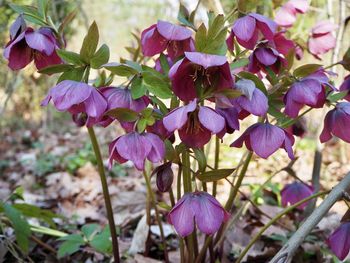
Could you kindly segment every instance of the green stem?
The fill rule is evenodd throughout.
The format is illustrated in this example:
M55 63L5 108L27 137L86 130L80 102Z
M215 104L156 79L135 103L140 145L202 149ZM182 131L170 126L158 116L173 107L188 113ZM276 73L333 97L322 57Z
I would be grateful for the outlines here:
M215 153L214 164L214 168L215 170L218 169L219 165L219 161L220 147L220 138L217 136L216 135L215 142ZM213 189L212 194L215 198L217 191L217 181L214 181L213 184Z
M150 180L145 170L144 171L143 173L146 184L147 190L149 194L150 200L155 210L155 213L158 224L160 231L160 233L164 249L164 256L165 262L169 262L169 260L167 250L167 245L164 233L162 222L160 216L159 210L158 210L156 202L155 197L152 190Z
M103 194L105 203L110 230L111 236L112 237L113 253L115 262L118 263L120 262L119 251L119 247L116 229L111 202L105 171L100 150L95 133L93 127L89 127L88 131L96 158L99 173L102 186Z
M181 197L181 184L182 166L183 165L179 164L177 178L177 199L178 201Z
M331 191L324 191L312 195L298 202L293 205L288 207L274 217L263 227L261 229L252 239L242 252L236 261L236 263L240 263L241 261L250 249L254 244L262 235L267 229L282 217L294 209L308 201L318 197L329 193Z

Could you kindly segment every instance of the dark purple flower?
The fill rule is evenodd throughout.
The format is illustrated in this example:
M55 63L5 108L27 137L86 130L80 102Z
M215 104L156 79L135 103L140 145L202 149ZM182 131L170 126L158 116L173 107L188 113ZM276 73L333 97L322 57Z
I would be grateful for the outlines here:
M112 167L113 161L114 160L120 163L124 163L128 160L132 161L137 169L143 171L144 167L146 159L147 159L153 163L157 163L163 159L165 154L165 147L163 142L157 135L150 133L144 133L140 134L136 132L131 132L121 136L114 140L109 146L109 167Z
M342 224L328 237L327 242L328 246L330 247L332 251L339 259L343 261L347 256L349 254L350 248L350 222L346 222Z
M308 43L308 48L311 54L313 54L316 58L321 59L320 56L321 55L328 52L330 50L334 48L336 44L336 39L333 33L337 27L336 25L328 21L320 21L312 28L311 35L309 38Z
M309 4L307 0L290 0L281 7L277 12L275 18L275 22L280 26L284 27L288 27L292 26L295 22L297 13L299 13L303 14L308 10L309 6Z
M296 122L289 127L284 130L288 131L291 134L303 138L307 131L307 126L306 119L304 117L300 117L302 118L296 120Z
M58 111L67 111L73 114L84 113L93 120L97 120L101 118L107 108L107 103L105 99L102 95L99 90L87 84L70 80L64 80L55 86L51 88L46 97L41 103L41 106L45 106L52 100L55 107ZM88 121L87 126L94 124Z
M326 100L326 87L330 87L328 88L333 89L335 88L329 84L329 80L327 76L323 70L318 70L318 71L292 84L290 88L287 92L284 97L285 109L285 114L293 118L297 117L300 110L304 105L314 108L322 108Z
M299 182L295 182L291 184L288 184L283 188L281 192L281 196L282 206L287 207L285 206L292 205L293 205L302 200L310 196L314 193L314 191L313 187L303 183ZM299 209L303 209L308 205L308 201L298 206Z
M18 70L23 68L29 64L33 59L38 70L50 65L59 64L63 62L58 56L55 50L58 48L57 42L50 28L41 28L37 30L33 30L32 28L28 27L23 32L18 35L15 32L15 28L13 31L13 35L17 37L11 40L6 46L4 52L4 56L9 62L9 67L13 70Z
M171 132L178 130L179 135L181 140L188 146L194 148L199 148L203 146L209 142L212 133L215 134L219 134L225 127L225 119L219 114L214 110L210 108L205 106L201 106L197 107L197 102L194 100L187 105L176 108L163 118L163 123L166 129Z
M320 136L320 141L323 143L328 141L334 136L335 136L349 143L350 143L350 102L341 102L337 104L335 108L327 113L324 122L324 127L322 132Z
M348 91L348 95L343 99L347 99L345 100L350 101L350 75L347 75L344 80L343 82L339 88L340 91Z
M180 60L172 66L169 72L169 76L171 80L174 93L183 101L188 102L211 92L225 88L229 88L233 86L233 80L230 71L229 65L225 56L214 55L196 52L185 52L185 58Z
M154 170L152 173L152 175L156 174L156 183L157 187L160 192L168 192L171 188L173 182L174 176L174 174L171 167L172 166L172 162L168 162L161 165L154 169Z
M191 37L192 31L182 26L177 25L164 21L159 20L158 23L151 26L143 31L141 37L141 41L142 51L145 56L153 56L161 53L167 49L168 55L172 60L184 54L185 51L195 51L193 39Z
M275 152L280 148L284 148L288 154L290 159L294 159L294 156L292 146L294 143L294 137L290 134L279 127L273 125L269 123L256 123L248 128L239 138L230 145L232 147L242 147L244 141L248 150L253 151L259 156L265 159Z
M164 140L167 139L169 139L170 142L174 142L175 141L175 137L173 132L169 132L165 127L163 123L163 120L156 120L154 124L152 126L148 126L147 129L147 131L153 133L157 135Z
M187 236L193 232L196 224L199 230L204 233L208 235L213 234L218 231L223 222L226 222L229 218L230 214L226 212L217 200L212 196L205 192L196 192L184 194L182 198L180 199L169 213L168 216L168 220L170 224L174 225L177 232L181 237Z
M286 38L284 34L285 33L284 31L280 31L274 35L273 41L270 41L269 44L279 52L285 56L292 50L295 48L295 43L291 40ZM306 0L302 0L304 1Z
M266 17L259 14L253 13L249 13L249 14L236 20L233 26L229 37L227 41L227 45L229 50L233 50L233 38L235 37L240 45L248 49L253 50L256 44L261 37L264 37L265 39L272 40L277 28L277 24L273 21Z

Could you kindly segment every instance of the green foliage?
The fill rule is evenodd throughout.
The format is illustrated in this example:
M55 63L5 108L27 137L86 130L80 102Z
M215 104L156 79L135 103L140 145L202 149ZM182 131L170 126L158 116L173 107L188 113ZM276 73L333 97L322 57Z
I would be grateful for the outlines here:
M233 173L235 169L216 169L218 170L214 170L201 173L196 175L196 178L203 182L210 182L217 181L223 179L227 177Z
M139 117L138 113L130 109L126 108L115 108L117 109L112 109L105 113L109 116L112 117L113 117L119 120L119 121L130 122L136 121Z
M74 173L76 172L76 170L83 166L87 163L90 162L94 164L96 163L96 160L92 148L91 144L85 144L85 146L77 151L76 153L64 157L63 162L69 172Z

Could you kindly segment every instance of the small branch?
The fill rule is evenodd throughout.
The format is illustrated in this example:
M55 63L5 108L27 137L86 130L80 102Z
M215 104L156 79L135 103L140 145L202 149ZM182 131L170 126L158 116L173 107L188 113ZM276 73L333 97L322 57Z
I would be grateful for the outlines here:
M305 221L289 240L273 258L269 263L289 263L292 259L298 248L307 236L326 214L334 204L336 202L343 196L343 192L349 188L350 184L350 171L342 180L339 184L335 186L325 200L314 211Z
M56 255L57 252L53 247L48 244L47 244L33 235L32 234L31 239L39 245L51 252Z

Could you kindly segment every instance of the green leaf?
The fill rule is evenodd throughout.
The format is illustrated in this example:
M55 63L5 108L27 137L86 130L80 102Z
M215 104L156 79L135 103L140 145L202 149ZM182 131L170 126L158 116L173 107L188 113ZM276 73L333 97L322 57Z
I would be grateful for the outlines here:
M343 92L334 93L330 93L332 94L328 95L327 100L331 102L336 102L343 99L343 98L347 96L349 92L347 91L341 91Z
M322 65L318 64L307 64L299 67L294 70L293 74L295 77L302 78L307 76L313 73L319 69Z
M86 60L84 61L89 62L91 58L92 58L96 51L99 39L99 33L97 25L95 21L91 24L87 34L84 39L83 42L80 52L80 54L83 60Z
M90 63L91 67L95 69L97 69L101 67L104 64L108 63L110 55L109 47L105 44L103 44L98 50L92 58L91 57Z
M224 96L228 98L236 98L242 95L241 91L240 91L237 89L223 89L218 91L217 90L216 94L219 94Z
M46 15L47 13L49 0L40 0L36 1L38 2L38 11L41 17L46 18Z
M94 236L93 235L97 233L99 229L99 225L97 224L87 224L83 226L82 226L81 230L82 232L88 240L92 240L90 239Z
M90 245L99 252L104 253L110 253L112 250L112 243L110 239L110 233L109 226L106 226L102 232L94 236L92 240L90 241Z
M25 20L34 24L41 26L48 26L48 24L41 18L37 16L30 14L24 14L23 17Z
M235 170L236 169L217 169L219 170L214 170L201 173L195 176L203 182L211 182L220 180L227 177L232 174Z
M85 241L84 240L83 236L80 234L70 234L72 235L67 235L58 239L58 240L63 241L69 241L77 243L84 244Z
M9 219L13 227L15 232L16 240L19 246L24 253L28 253L29 247L29 238L31 234L30 226L24 218L22 214L15 208L12 206L8 204L3 204L4 213Z
M73 254L79 250L81 245L85 244L83 243L79 243L72 241L64 241L60 246L57 252L57 257L60 258L64 257L65 256Z
M162 99L166 99L171 98L172 94L170 87L169 81L166 80L162 77L160 77L155 74L148 72L144 72L143 75L143 82L148 91L158 97Z
M139 133L145 132L143 131L146 129L147 125L147 119L140 119L137 123L137 129Z
M159 58L160 60L161 67L165 75L168 75L168 73L170 69L168 61L166 57L163 53L161 53Z
M18 204L13 204L13 207L22 213L24 216L29 217L40 219L47 223L54 228L55 224L52 218L59 218L62 216L57 215L49 210L42 209L36 206L24 203L16 203Z
M50 75L52 74L59 73L72 70L74 67L73 65L63 64L58 64L56 65L52 65L44 68L38 71L38 72L42 74L46 74Z
M34 16L36 16L40 18L38 11L38 9L32 6L26 5L18 5L10 3L9 5L11 8L12 9L19 14L28 14Z
M197 162L198 162L199 170L200 172L204 172L206 168L207 164L206 156L205 155L202 149L196 148L193 149Z
M138 74L139 72L129 65L115 62L111 62L113 63L110 63L102 65L104 68L115 74L119 76L123 76L127 77Z
M59 57L67 63L75 65L83 65L85 64L82 60L79 54L74 52L68 51L61 49L56 50L56 51Z
M246 13L254 9L258 5L258 1L256 0L238 0L237 3L237 9L242 13Z
M73 68L68 71L65 71L59 78L57 83L62 82L60 81L66 80L81 81L83 77L85 69L85 67L79 67L77 68Z
M260 79L255 75L249 72L241 71L238 75L243 78L246 79L252 80L255 84L257 88L259 88L265 95L269 95L268 94L267 90L264 84L261 79Z
M243 67L249 64L249 59L247 58L243 58L241 59L240 59L231 63L230 65L230 69L233 70L238 68Z
M105 114L112 117L116 118L120 121L131 122L136 121L139 117L138 113L132 110L125 108L115 108L117 109L112 109L106 112Z
M160 110L164 115L168 113L169 112L167 107L161 100L154 96L149 97L151 98L152 102L156 104L159 108Z
M143 84L142 78L137 77L133 79L131 83L131 94L133 99L137 99L140 98L146 94L146 88Z
M177 17L178 21L184 25L194 28L194 26L192 22L190 21L191 19L189 13L189 12L185 6L180 2L179 9Z

